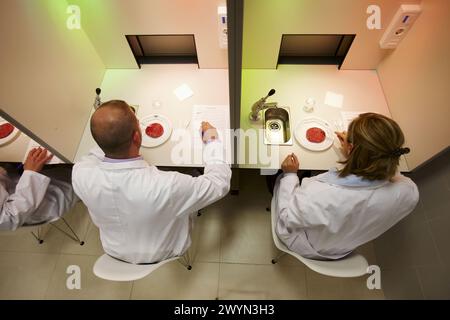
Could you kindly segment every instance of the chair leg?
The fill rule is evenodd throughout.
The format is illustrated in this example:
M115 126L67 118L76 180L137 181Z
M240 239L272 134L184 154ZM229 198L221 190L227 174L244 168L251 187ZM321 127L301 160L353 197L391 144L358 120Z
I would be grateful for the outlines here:
M70 226L64 218L61 218L62 220L71 232L72 234L67 233L67 232L60 228L55 224L54 223L50 223L50 225L54 227L61 232L66 235L73 240L77 242L81 245L84 245L84 241L80 240L78 236L75 232Z
M272 259L272 264L276 264L279 260L280 258L286 254L285 252L281 252L276 258Z
M191 270L192 268L191 263L191 259L189 253L189 251L185 251L187 252L182 256L181 256L179 260L176 260L185 267L188 269L186 270Z
M31 233L36 240L37 240L39 244L41 244L45 241L41 238L40 229L42 228L38 227L37 230L37 234L36 234L32 231Z

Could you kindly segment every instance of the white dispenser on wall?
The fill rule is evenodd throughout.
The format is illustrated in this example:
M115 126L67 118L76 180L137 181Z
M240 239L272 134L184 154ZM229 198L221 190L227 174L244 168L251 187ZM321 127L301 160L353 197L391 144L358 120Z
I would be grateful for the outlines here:
M421 6L417 4L412 4L408 5L401 5L400 9L396 13L394 17L391 22L387 28L380 41L380 47L383 49L393 49L397 47L400 42L406 35L420 14L421 10Z
M222 50L227 48L227 10L226 6L219 6L218 9L218 16L219 36L219 46Z

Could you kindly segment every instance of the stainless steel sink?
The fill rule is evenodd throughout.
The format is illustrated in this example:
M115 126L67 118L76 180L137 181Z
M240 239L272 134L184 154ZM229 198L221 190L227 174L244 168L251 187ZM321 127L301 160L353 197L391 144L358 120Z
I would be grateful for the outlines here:
M292 145L292 138L290 124L290 113L288 107L277 107L275 108L269 108L264 110L263 115L264 141L265 145Z

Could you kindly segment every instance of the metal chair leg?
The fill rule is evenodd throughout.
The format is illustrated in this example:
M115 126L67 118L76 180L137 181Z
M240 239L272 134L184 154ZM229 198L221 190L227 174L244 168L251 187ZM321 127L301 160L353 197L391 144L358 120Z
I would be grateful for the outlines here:
M282 252L275 258L271 260L272 264L276 264L279 260L280 258L286 254L286 252Z
M78 236L75 232L70 226L64 218L61 218L61 219L66 225L70 231L71 231L72 235L60 228L55 224L54 223L50 223L50 225L54 227L58 230L66 235L73 240L77 242L81 245L84 245L84 241L81 241Z
M37 230L37 236L32 230L31 233L38 242L40 244L41 244L45 241L41 238L40 231L40 227L38 227Z
M186 270L191 270L192 268L191 263L191 259L189 253L189 251L185 251L187 252L182 256L177 261L185 267L188 269Z

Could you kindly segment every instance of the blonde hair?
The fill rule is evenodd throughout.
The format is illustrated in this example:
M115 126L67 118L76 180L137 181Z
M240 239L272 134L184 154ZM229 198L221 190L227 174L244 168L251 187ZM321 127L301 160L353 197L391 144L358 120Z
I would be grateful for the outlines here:
M353 146L348 158L344 161L340 162L346 166L339 172L339 177L344 177L353 174L368 180L387 180L391 178L395 175L399 163L399 159L402 154L409 153L409 148L403 148L404 140L404 136L398 124L393 120L380 114L372 113L364 113L352 121L349 126L347 135L347 139Z

